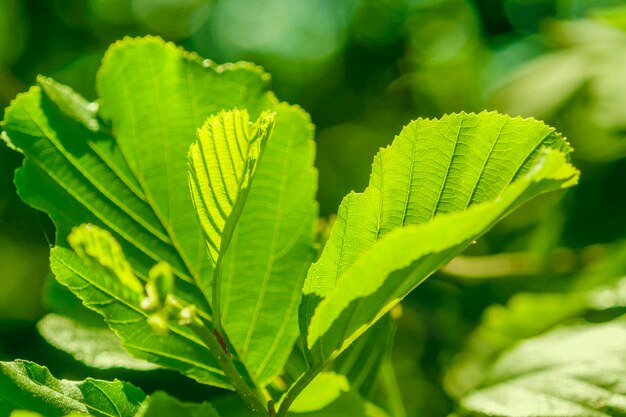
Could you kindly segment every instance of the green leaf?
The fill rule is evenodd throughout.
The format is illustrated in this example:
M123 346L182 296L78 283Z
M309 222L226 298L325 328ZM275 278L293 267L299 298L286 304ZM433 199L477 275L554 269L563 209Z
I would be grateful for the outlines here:
M466 394L480 383L485 377L485 370L495 359L499 353L522 339L538 335L567 320L578 316L585 311L585 297L581 294L564 294L556 293L538 294L520 293L514 295L505 306L495 305L488 307L484 312L482 321L479 325L470 335L467 340L465 349L455 357L444 378L444 384L448 393L456 398Z
M106 54L97 76L97 90L101 100L101 115L111 124L117 145L136 181L140 184L146 199L165 230L165 236L178 253L178 263L163 258L186 278L206 289L208 275L201 272L212 268L202 249L202 235L194 219L189 192L182 188L187 182L186 156L196 131L209 116L221 110L235 107L248 108L261 98L265 85L265 74L250 65L242 64L225 69L204 65L201 59L157 38L127 40L114 44Z
M55 279L52 273L47 278L47 282L45 283L43 296L44 306L46 310L66 317L70 317L90 325L91 324L106 328L106 324L102 316L94 311L85 307L80 299L66 287L61 284Z
M208 118L197 134L197 141L191 145L189 152L189 183L192 199L200 225L204 234L207 250L214 265L220 265L220 257L226 253L235 228L245 204L255 172L273 125L273 115L263 114L253 125L249 120L248 111L235 109L231 111L223 111ZM213 290L217 287L214 281Z
M80 104L80 100L67 100L57 103L51 99L68 90L49 79L39 78L39 85L16 98L6 112L3 126L13 146L19 148L26 156L23 166L16 174L16 184L21 197L31 205L48 213L57 227L57 245L51 252L51 267L58 281L67 286L88 306L104 316L112 328L123 340L127 349L137 356L186 373L204 382L227 386L227 382L200 342L192 340L187 334L155 341L152 331L133 303L117 293L122 287L98 278L70 249L66 239L72 227L82 223L93 223L113 231L136 273L145 281L149 268L158 260L167 260L180 267L180 256L165 234L163 225L159 221L111 136L106 133L103 126L95 133L71 116L77 113L85 114L86 110L66 109L67 102ZM178 271L177 296L208 311L208 305L199 290L189 283L185 273ZM190 212L188 221L195 222L194 215ZM176 355L184 350L188 355Z
M40 414L35 412L24 410L16 410L10 414L10 417L47 417ZM71 413L64 416L62 417L80 417L84 415L84 414L75 413Z
M570 148L560 135L542 123L529 119L512 118L495 113L449 115L439 120L417 120L408 125L389 147L376 155L369 187L361 194L352 193L346 197L339 208L338 219L319 261L312 266L307 277L301 309L301 326L311 352L314 367L335 357L393 306L433 272L446 263L492 227L496 222L525 201L541 193L571 186L577 182L578 171L567 162Z
M30 362L18 360L14 362L0 362L0 415L8 415L11 410L30 410L49 417L63 416L72 412L97 416L107 416L130 417L134 416L141 402L146 398L141 390L128 383L117 381L110 382L88 378L84 381L78 382L55 379L46 368Z
M92 323L82 321L78 318L72 318L52 313L47 315L37 323L37 327L41 335L53 346L68 353L81 362L91 367L103 369L120 368L139 370L152 370L158 368L155 364L130 356L122 346L119 338L107 327L103 324Z
M348 392L350 388L349 382L344 375L338 374L331 372L322 372L307 386L290 407L290 411L297 413L302 413L314 411L322 409L333 402L340 397L342 393Z
M132 267L124 256L122 249L118 242L112 237L110 233L90 224L86 224L78 227L73 230L68 237L69 244L79 257L92 269L97 273L102 274L100 280L109 282L112 285L120 286L116 290L116 292L126 292L128 297L135 297L140 300L144 292L144 287L139 279L136 277Z
M266 208L263 212L244 210L233 236L224 275L224 323L232 331L236 349L242 351L248 369L266 381L279 372L298 334L294 319L306 268L310 261L315 210L315 178L310 121L303 111L278 102L267 88L268 76L257 67L245 63L216 66L155 37L122 40L109 48L98 76L99 102L90 104L67 87L41 76L29 92L19 95L7 110L2 124L7 142L26 156L23 167L15 174L19 195L29 204L49 214L57 227L56 246L51 253L51 266L58 281L72 290L88 307L102 314L132 355L180 371L204 383L226 387L230 386L207 350L192 333L184 329L157 339L133 300L120 295L120 288L104 282L69 247L66 239L73 227L87 222L111 232L141 283L147 281L150 269L158 262L168 262L175 274L175 295L186 303L196 305L202 318L210 320L212 262L206 254L202 232L196 220L187 184L187 153L197 130L210 115L234 107L248 110L253 119L266 109L277 112L276 125L256 173L255 185L250 189L247 206ZM258 245L236 237L259 236L264 246L258 255ZM241 286L253 296L244 300L231 294ZM227 312L243 306L242 318ZM254 342L244 344L248 332L254 333Z
M583 417L613 417L626 415L626 344L626 315L606 324L586 324L559 328L544 335L521 342L500 357L487 372L485 382L474 392L460 400L460 416L545 417L560 416Z
M216 115L209 117L198 133L196 142L191 145L189 152L189 185L197 217L204 234L207 250L214 266L212 285L212 298L213 318L217 331L222 331L221 307L222 291L222 275L224 260L234 232L242 212L260 159L273 125L274 116L265 112L254 124L250 124L248 112L236 109L231 111L223 111Z
M105 369L120 367L139 371L157 369L157 365L144 360L133 357L124 349L120 340L110 329L101 316L92 310L86 308L76 296L52 277L50 277L44 292L45 308L52 312L38 322L37 327L40 334L49 343L55 347L71 355L79 361L90 367Z
M111 250L120 246L110 233L96 226L87 224L75 228L68 236L68 240L88 272L78 271L81 277L89 274L91 285L79 289L78 294L86 306L93 307L104 315L111 328L123 337L125 347L130 353L138 352L140 357L145 352L156 354L153 362L167 364L178 364L177 369L187 370L191 376L204 370L218 375L221 371L204 345L192 331L183 326L163 320L159 314L145 311L143 307L144 291L136 286L141 284L128 285L138 278L129 270L127 277L109 273L112 270L127 270L119 265L129 264L121 250ZM158 275L153 271L166 269L171 274L170 266L162 267L168 264L158 263L148 271L149 280L146 288L155 283L153 279ZM187 349L184 356L175 354L183 349ZM62 282L66 282L63 276L58 274L57 279ZM133 337L125 337L128 331ZM101 293L106 296L103 302ZM113 320L109 317L120 317ZM114 298L113 303L108 297ZM71 285L72 291L77 292Z
M224 261L222 292L222 322L230 339L258 381L263 384L281 372L299 335L297 313L307 269L312 261L314 230L317 214L315 199L317 176L313 165L314 157L313 128L306 113L297 107L280 104L272 108L276 113L276 123L259 166L245 206Z
M187 403L183 403L163 392L156 392L148 397L134 416L137 417L219 417L213 406L208 403L199 404Z

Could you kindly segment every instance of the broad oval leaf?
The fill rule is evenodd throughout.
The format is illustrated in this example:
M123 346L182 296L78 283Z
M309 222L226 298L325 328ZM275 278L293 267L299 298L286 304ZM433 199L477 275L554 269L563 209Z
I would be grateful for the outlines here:
M301 328L311 351L310 359L315 366L335 357L388 310L433 272L458 254L511 210L535 195L576 184L578 171L568 163L569 146L555 130L532 119L513 118L495 113L463 114L445 116L439 120L417 120L406 126L391 146L383 150L375 157L370 184L362 194L349 194L341 204L335 226L320 258L309 270L300 311Z
M88 222L112 232L140 280L145 281L151 267L161 260L170 264L176 273L176 296L187 303L195 304L205 319L211 319L210 307L212 264L206 253L201 230L196 221L187 182L187 153L197 130L209 116L224 109L246 108L255 119L265 108L278 112L275 130L266 148L267 162L279 158L285 164L260 163L256 177L260 190L265 183L278 184L279 190L271 197L250 191L249 203L266 205L265 213L242 212L242 219L249 219L238 233L274 237L282 242L287 235L299 244L289 247L276 245L269 249L270 258L279 259L276 268L266 269L265 256L252 256L245 262L256 270L267 270L267 281L281 287L268 290L267 286L247 283L248 276L240 275L242 282L235 284L255 293L255 298L273 306L271 313L264 310L251 328L260 343L249 345L249 358L260 357L245 364L253 373L261 369L266 379L277 373L297 335L297 325L284 317L290 316L298 302L284 303L271 299L272 294L299 294L310 257L315 209L314 201L315 173L312 167L311 132L308 118L300 110L278 102L267 88L268 76L257 67L246 63L215 66L155 37L121 40L109 49L98 74L97 87L100 98L97 103L89 103L70 89L41 76L36 87L16 98L7 110L2 124L7 142L26 156L23 167L16 173L16 183L21 197L29 204L48 213L57 227L56 246L51 253L51 266L58 281L69 288L90 308L100 312L133 355L182 372L204 383L227 387L228 383L205 347L189 331L156 338L143 315L114 288L103 282L70 250L66 239L72 227ZM301 211L288 212L283 203L295 187L303 190L292 199ZM240 257L249 256L244 245L232 243L233 264L239 264ZM272 216L279 214L287 220L277 228ZM287 177L295 169L301 170L305 175ZM237 334L237 319L233 317L233 333ZM304 155L293 158L294 152L306 150ZM293 224L299 220L305 227L295 228ZM255 308L247 298L245 309ZM298 268L283 268L283 262ZM275 340L281 349L273 347Z
M30 410L49 417L63 416L70 413L107 417L131 417L135 415L141 402L145 399L145 394L139 389L128 383L120 381L104 381L89 378L81 382L58 380L51 375L47 368L28 361L19 360L14 362L0 362L0 412L9 412L13 410Z
M487 370L485 382L474 392L461 399L459 416L545 417L560 416L583 417L605 417L626 415L626 334L626 317L623 316L608 323L600 324L584 324L556 329L544 335L521 342L505 353Z

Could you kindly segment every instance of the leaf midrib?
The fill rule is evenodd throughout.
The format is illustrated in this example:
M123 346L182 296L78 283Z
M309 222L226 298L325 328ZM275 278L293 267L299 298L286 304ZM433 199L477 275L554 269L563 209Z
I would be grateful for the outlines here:
M453 164L457 151L458 145L463 128L464 118L461 118L459 126L458 131L454 140L454 144L449 161L446 168L446 172L438 195L436 203L431 215L430 221L432 221L438 211L439 205L442 199L443 193L450 175L450 170ZM417 143L417 139L413 141Z
M502 132L508 121L507 119L504 119L502 124L498 132L493 141L487 156L484 161L480 172L474 185L471 193L465 207L466 211L469 206L470 206L477 191L481 180L485 172L486 167L490 160L492 156L494 150L502 134ZM542 143L544 139L539 142Z
M113 414L105 413L113 417L117 416L118 417L122 417L121 411L120 410L117 405L111 398L108 393L103 390L99 385L89 381L90 385L102 393L103 396L108 400L112 407L116 412L116 414Z

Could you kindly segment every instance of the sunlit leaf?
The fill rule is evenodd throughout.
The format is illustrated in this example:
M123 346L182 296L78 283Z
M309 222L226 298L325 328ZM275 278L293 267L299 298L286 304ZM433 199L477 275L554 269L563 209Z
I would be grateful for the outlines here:
M408 125L389 147L381 151L375 158L369 187L362 193L348 195L340 206L337 221L320 259L309 270L300 311L301 328L306 335L313 365L320 364L335 357L394 305L433 272L446 263L488 230L500 219L525 201L541 193L567 187L576 183L578 171L568 163L569 146L559 134L542 123L529 119L515 119L495 113L446 115L440 120L418 120Z
M304 274L310 259L315 212L315 172L313 168L312 131L305 112L278 102L267 88L268 76L257 67L245 63L216 66L159 39L150 37L116 42L106 54L97 81L100 99L93 104L51 79L40 77L37 85L15 99L6 113L2 126L9 145L26 155L24 165L15 176L20 196L31 205L49 214L57 227L56 245L51 254L51 266L58 281L72 290L86 305L102 314L133 355L182 372L202 382L225 387L229 385L204 346L187 330L156 339L144 316L135 310L138 306L120 296L118 289L106 284L70 249L66 240L72 228L88 222L112 233L141 283L148 279L148 271L160 261L171 265L176 276L175 295L184 302L196 305L202 317L210 321L211 281L213 266L205 250L202 232L196 221L187 182L187 152L197 132L209 115L231 108L247 109L254 120L266 108L277 113L277 121L247 200L251 210L245 209L234 232L224 274L224 317L226 336L246 361L246 368L265 381L280 371L298 334L293 312L297 308ZM253 236L262 241L262 253L256 253L259 244L247 237ZM242 318L227 313L242 308ZM234 296L235 292L247 295L244 300Z
M208 253L214 265L220 265L220 254L225 255L233 233L245 204L255 172L271 131L274 117L266 113L252 125L247 111L235 109L231 111L223 111L207 119L197 134L197 140L189 149L189 184L193 203L204 235Z
M226 255L222 279L222 321L230 340L237 348L251 371L262 384L281 372L299 334L297 313L307 269L312 261L314 228L317 214L317 206L314 199L317 186L317 175L313 165L314 155L313 128L306 113L297 107L280 104L273 108L276 113L276 123L259 166L244 209Z
M323 372L318 375L305 389L299 396L289 409L296 413L303 413L322 409L339 398L341 394L350 390L349 382L344 375L338 374L331 372Z

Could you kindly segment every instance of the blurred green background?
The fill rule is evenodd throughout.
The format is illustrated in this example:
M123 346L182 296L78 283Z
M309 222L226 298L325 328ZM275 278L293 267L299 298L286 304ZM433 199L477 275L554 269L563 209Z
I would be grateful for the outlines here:
M320 186L318 196L322 216L332 216L345 193L366 187L373 154L392 139L409 120L459 111L494 110L544 120L566 135L575 148L575 162L583 172L579 186L565 194L545 197L521 209L468 251L465 258L453 264L418 289L405 303L394 351L394 362L408 415L444 416L452 405L442 387L443 373L489 305L506 302L515 292L567 292L575 282L585 281L584 269L605 268L607 281L624 275L626 268L621 241L626 235L626 27L626 1L613 0L213 0L0 0L0 108L6 107L15 95L34 83L36 74L48 75L72 87L89 99L95 99L94 76L107 45L125 36L155 34L218 62L249 60L258 63L273 75L272 87L280 99L299 104L311 113L316 129ZM0 145L0 359L30 358L50 366L60 376L81 376L88 371L45 344L37 334L34 323L43 315L42 289L46 280L48 242L54 240L54 229L45 215L34 211L21 202L12 183L13 171L21 164L21 156Z

